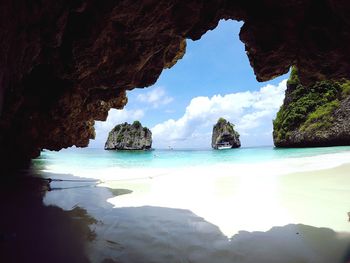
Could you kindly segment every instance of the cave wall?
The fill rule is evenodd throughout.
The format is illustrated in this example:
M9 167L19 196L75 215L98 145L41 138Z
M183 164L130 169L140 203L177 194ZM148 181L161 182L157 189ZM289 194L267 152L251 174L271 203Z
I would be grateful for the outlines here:
M122 108L127 103L126 90L153 85L164 68L169 68L184 56L187 38L197 40L207 31L215 28L220 19L232 19L245 22L239 35L245 46L250 62L258 81L266 81L287 72L291 65L297 65L301 82L307 84L322 79L350 77L350 12L350 2L343 0L293 0L289 1L271 0L254 1L250 0L170 0L166 1L152 0L53 0L2 0L0 6L0 156L9 160L27 160L38 155L43 148L57 150L74 145L81 147L87 146L90 138L94 138L93 120L105 120L110 108Z

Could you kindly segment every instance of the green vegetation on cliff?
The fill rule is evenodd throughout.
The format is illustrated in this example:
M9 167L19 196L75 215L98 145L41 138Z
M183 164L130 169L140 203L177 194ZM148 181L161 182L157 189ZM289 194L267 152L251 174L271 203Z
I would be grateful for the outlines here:
M236 126L225 119L221 117L218 120L216 125L218 125L220 133L221 132L223 132L225 128L231 133L233 134L238 138L240 137L239 133L234 129L235 127Z
M300 83L298 75L298 71L296 67L294 65L291 69L290 77L289 78L287 82L287 85L298 85Z
M310 113L307 117L305 122L300 126L300 130L303 131L318 131L322 129L330 127L332 124L333 116L332 118L332 113L339 107L340 103L338 99L336 99L332 101L318 107L315 111Z
M338 81L320 81L311 86L304 86L300 84L297 73L297 69L293 67L291 71L290 77L287 83L288 88L286 94L286 98L278 113L273 123L274 129L274 136L275 140L280 141L288 138L292 131L300 130L298 131L316 132L329 127L332 125L332 117L333 113L339 106L341 100L350 95L350 81L346 80Z
M135 120L132 125L133 126L138 129L139 128L142 126L140 122L141 121Z

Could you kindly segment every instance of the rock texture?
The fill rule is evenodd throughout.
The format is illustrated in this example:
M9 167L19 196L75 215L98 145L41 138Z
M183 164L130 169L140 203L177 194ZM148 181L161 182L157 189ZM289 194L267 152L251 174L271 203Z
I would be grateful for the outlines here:
M350 2L343 0L293 0L289 1L271 0L252 1L248 0L171 0L167 1L145 0L66 0L48 1L2 0L0 4L0 159L24 161L39 154L41 149L57 150L74 145L84 148L94 136L94 120L105 120L109 108L121 108L128 102L124 91L139 87L147 87L156 81L163 69L173 66L185 53L186 39L198 40L206 31L214 29L220 19L232 19L244 22L240 35L255 73L259 81L265 81L287 72L291 64L298 65L301 81L306 85L316 80L345 77L350 79Z
M337 81L322 81L306 87L299 83L296 69L294 69L287 85L286 96L283 104L274 122L274 130L273 135L275 146L280 147L306 147L325 146L350 145L350 81L345 80Z
M221 144L227 143L231 145L231 148L237 148L241 146L241 144L239 138L240 136L238 132L234 130L234 125L222 118L220 118L214 126L213 128L212 137L212 148L214 149L218 149L218 146Z
M140 122L136 121L131 125L126 123L116 125L111 131L105 144L105 150L146 150L151 149L152 143L152 135L151 131L147 128L142 126Z

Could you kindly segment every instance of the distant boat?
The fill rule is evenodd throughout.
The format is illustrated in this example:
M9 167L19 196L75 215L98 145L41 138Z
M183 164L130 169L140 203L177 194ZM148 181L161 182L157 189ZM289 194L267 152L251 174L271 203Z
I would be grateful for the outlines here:
M230 143L226 142L222 143L217 144L218 148L218 150L229 149L233 148L232 147L232 145Z

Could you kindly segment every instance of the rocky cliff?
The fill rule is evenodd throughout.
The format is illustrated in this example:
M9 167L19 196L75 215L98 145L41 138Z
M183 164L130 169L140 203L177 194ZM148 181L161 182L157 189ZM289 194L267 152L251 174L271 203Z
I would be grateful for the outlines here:
M305 86L300 83L297 69L293 68L289 79L287 83L287 88L284 102L278 113L274 123L273 137L275 146L280 147L308 147L323 146L350 145L350 81L344 79L339 81L321 81L309 86Z
M131 125L127 123L119 124L114 127L110 132L107 140L105 144L105 150L144 150L151 149L152 143L152 134L150 130L146 127L142 127L141 122L135 121Z
M0 4L0 158L6 164L17 163L39 155L41 149L58 150L75 145L79 147L87 146L90 139L94 138L94 120L105 120L110 108L123 108L127 101L125 91L140 87L146 87L154 84L164 68L170 68L185 54L186 39L198 40L206 32L215 28L220 19L231 19L244 22L239 35L245 46L247 56L258 80L265 81L287 72L292 64L298 65L301 81L306 84L322 79L350 77L350 1L340 0L292 0L288 1L274 0L249 1L215 0L172 0L164 1L122 0L118 1L104 0L63 0L51 1L3 0Z
M237 148L241 146L241 144L239 138L240 136L238 132L234 130L234 125L222 118L220 118L214 126L213 128L212 137L212 148L217 149L221 145L225 144L229 144L232 148Z

